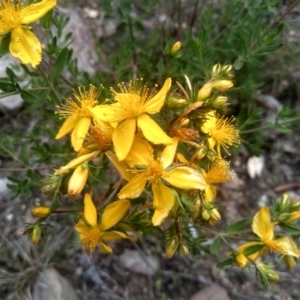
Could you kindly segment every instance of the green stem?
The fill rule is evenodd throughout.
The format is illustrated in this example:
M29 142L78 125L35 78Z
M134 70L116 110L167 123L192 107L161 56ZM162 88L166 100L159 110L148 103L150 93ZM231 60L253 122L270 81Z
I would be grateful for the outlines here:
M240 131L240 134L246 134L255 132L263 130L272 128L275 125L271 124L269 125L267 125L252 129L246 130L244 130ZM300 120L300 116L296 117L277 123L280 125L282 125L294 122Z
M47 76L41 67L42 66L38 66L38 68L42 76L46 82L50 89L53 95L56 100L57 103L60 104L60 102L59 98L54 89L52 85Z

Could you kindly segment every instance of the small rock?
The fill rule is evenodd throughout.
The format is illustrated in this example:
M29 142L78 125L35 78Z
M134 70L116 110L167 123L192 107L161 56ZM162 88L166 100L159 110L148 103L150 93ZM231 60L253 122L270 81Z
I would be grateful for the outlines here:
M254 179L256 177L260 177L265 166L264 165L264 158L263 156L255 157L257 156L253 156L249 158L247 162L247 171L250 177L250 178Z
M226 290L220 286L216 284L212 284L212 285L206 287L202 289L193 295L190 299L191 300L230 300L230 299Z
M10 191L8 187L7 186L8 182L9 184L9 180L6 178L0 178L0 199L2 199L6 197L10 194Z
M47 269L42 272L39 276L34 286L33 296L33 300L39 300L43 299L52 300L79 300L79 299L74 289L68 280L59 274L55 269L51 268L52 269Z
M155 274L157 271L159 267L159 263L158 263L157 259L154 258L150 256L147 256L139 251L135 250L133 250L125 249L125 250L120 257L120 261L124 267L133 272L137 273L151 276Z

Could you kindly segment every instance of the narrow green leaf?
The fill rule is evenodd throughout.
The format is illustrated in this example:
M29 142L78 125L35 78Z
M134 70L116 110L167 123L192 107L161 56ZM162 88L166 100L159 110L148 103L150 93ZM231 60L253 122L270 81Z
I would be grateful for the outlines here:
M46 29L50 28L52 21L53 10L51 10L47 13L45 13L47 14L43 16L40 20L41 25Z
M259 244L259 241L258 244L254 245L252 245L244 249L243 254L247 256L257 252L261 250L264 246L263 244Z
M69 50L66 48L64 48L59 54L56 60L56 61L53 66L52 73L53 78L56 79L62 72L65 66L69 59Z
M238 232L242 230L246 227L251 223L251 219L247 219L249 218L245 219L244 219L233 223L226 227L225 232L230 233L234 232Z
M5 36L0 43L0 57L1 57L7 54L8 52L9 54L9 48L10 38L10 34L9 34Z
M228 258L230 259L227 259L217 264L217 265L218 268L222 268L228 265L232 265L234 263L234 259L232 258Z
M300 229L295 226L288 224L280 223L279 225L283 231L284 230L287 233L293 235L300 235Z

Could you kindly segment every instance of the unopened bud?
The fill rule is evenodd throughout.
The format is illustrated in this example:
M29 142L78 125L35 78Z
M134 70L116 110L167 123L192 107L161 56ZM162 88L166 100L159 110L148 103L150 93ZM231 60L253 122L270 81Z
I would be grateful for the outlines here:
M81 164L83 165L79 165L74 171L69 180L68 185L68 194L72 196L76 196L81 193L86 183L88 176L89 170L87 165L85 164Z
M224 96L220 96L218 97L214 100L213 104L212 104L215 109L219 109L225 106L227 102L227 100L228 98Z
M189 253L189 250L187 246L183 244L181 244L181 251L186 257Z
M167 105L171 108L180 108L184 107L187 101L186 100L181 98L182 99L179 99L175 97L169 97L167 100Z
M259 273L262 283L266 285L275 281L278 281L279 279L279 275L268 265L264 263L260 263L255 265Z
M35 226L31 234L31 240L33 244L37 244L39 241L41 237L41 228L39 226Z
M41 207L33 208L31 212L33 216L40 218L44 218L48 216L49 215L51 211L50 207L42 206Z
M231 88L232 86L233 88L233 82L229 80L219 80L212 82L212 87L221 91L225 91Z
M235 257L236 264L241 268L243 268L248 264L248 260L247 258L244 254L241 253L239 254Z
M208 221L210 218L210 212L207 210L203 210L201 215L202 215L203 220Z
M209 97L211 95L212 89L213 86L211 82L208 82L199 90L197 98L197 102L202 101Z
M293 269L296 265L296 258L294 256L286 255L284 256L284 260L289 269Z
M182 43L179 41L178 41L174 43L171 49L170 53L171 55L175 55L181 48L182 47Z
M216 221L219 221L221 218L219 213L217 209L215 208L213 208L210 212L211 218Z
M167 247L166 250L166 254L167 258L171 258L173 256L177 249L179 244L177 240L177 239L174 238L171 242Z

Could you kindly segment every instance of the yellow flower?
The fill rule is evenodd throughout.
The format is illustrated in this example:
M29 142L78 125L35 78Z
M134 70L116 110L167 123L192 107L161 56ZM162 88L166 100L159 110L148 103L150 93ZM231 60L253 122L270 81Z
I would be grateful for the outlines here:
M90 251L94 251L98 243L100 243L101 251L107 253L112 253L112 248L105 243L120 238L127 238L135 242L136 238L130 237L126 234L122 232L116 231L107 231L112 227L118 223L123 217L127 211L131 203L127 200L119 200L107 205L102 215L100 223L97 219L97 211L89 194L85 194L84 201L84 216L85 220L80 219L75 226L75 230L79 233L80 240L82 244L85 249Z
M160 225L163 220L167 217L174 203L174 195L171 188L165 185L162 180L178 188L185 189L197 189L202 190L205 188L206 184L200 173L194 169L184 166L169 168L173 161L176 151L178 141L175 137L175 142L165 148L159 159L155 160L153 157L153 150L147 142L139 139L135 139L126 160L130 166L136 166L140 167L131 171L136 174L129 182L126 186L125 185L117 196L122 199L127 198L132 199L138 197L144 190L147 182L151 184L153 195L153 205L156 209L152 218L152 222L155 226Z
M269 207L262 207L256 215L254 216L252 226L252 231L261 239L262 243L272 251L285 255L289 255L297 257L300 257L300 252L292 238L288 237L281 237L277 239L274 239L274 225L271 221L269 210Z
M215 111L214 111L207 114L206 119L204 123L201 127L201 130L205 133L209 135L208 140L209 148L213 150L216 145L219 155L221 155L221 145L226 151L229 146L237 146L240 142L239 137L239 133L235 126L232 123L233 119L229 119L221 117L222 118L218 118Z
M148 114L155 114L159 112L163 105L167 94L171 86L171 79L168 78L159 92L154 95L154 93L149 93L149 89L139 81L131 82L127 88L124 84L119 85L119 89L123 92L119 93L113 91L115 99L117 102L110 105L100 105L90 109L96 118L112 124L118 123L115 129L112 138L116 154L119 160L124 160L129 152L132 145L137 127L141 129L146 139L155 144L171 144L171 138L158 126L156 122L149 117Z
M259 237L260 241L250 242L244 244L240 246L237 250L238 254L236 257L236 262L240 267L244 267L247 263L249 259L255 260L259 257L266 253L268 248L271 251L276 252L283 255L287 255L295 257L300 257L300 252L295 243L290 237L281 237L274 239L274 225L271 221L270 215L268 207L262 207L256 214L253 219L252 226L252 231ZM246 248L255 245L261 245L265 246L258 251L247 256L243 253Z
M229 170L229 162L226 161L222 159L216 159L214 162L212 167L207 173L203 170L202 169L202 174L204 179L208 185L205 189L205 200L208 201L212 201L216 196L216 187L212 184L231 181L236 179L236 174L232 171Z
M110 149L112 145L112 141L113 127L108 123L103 122L99 120L94 120L94 125L91 125L90 129L90 133L88 134L86 138L86 142L82 147L78 153L79 156L89 153L98 149L102 152L105 152Z
M7 34L11 33L9 48L10 53L14 56L20 59L23 64L30 64L35 68L40 62L42 57L41 56L42 51L40 42L35 35L31 32L29 24L33 23L42 17L49 11L55 7L57 0L44 0L40 2L32 4L24 8L21 2L10 0L0 0L0 42Z
M97 99L100 93L102 88L97 88L90 84L90 88L87 92L84 87L83 89L79 88L79 95L75 91L74 94L75 100L71 99L67 99L65 104L63 104L59 110L59 114L64 117L67 117L66 121L64 122L55 138L59 139L67 134L73 130L71 137L71 142L73 147L75 151L79 151L87 134L91 124L93 116L89 109L93 107L97 104Z
M175 55L181 48L182 47L182 43L179 41L178 41L174 43L171 49L170 53L171 55Z

